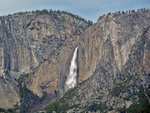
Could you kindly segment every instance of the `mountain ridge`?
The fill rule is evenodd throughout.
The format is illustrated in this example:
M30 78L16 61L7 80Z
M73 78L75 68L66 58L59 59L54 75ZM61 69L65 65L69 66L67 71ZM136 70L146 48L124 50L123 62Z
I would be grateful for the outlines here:
M141 102L141 96L144 97L146 104L149 100L149 82L150 64L149 56L150 28L149 30L150 22L150 10L143 10L139 12L130 12L122 14L118 13L106 15L98 19L98 21L93 25L89 22L87 22L77 17L73 17L70 15L59 12L51 12L51 16L48 12L38 13L37 17L31 13L17 14L13 17L4 17L0 18L0 24L1 54L0 58L1 62L1 81L3 80L7 82L7 87L11 87L13 93L9 93L16 95L14 101L18 100L19 111L25 113L38 111L61 96L66 100L60 101L63 99L57 100L44 110L48 112L56 111L57 112L86 112L84 111L93 112L120 112L121 109L123 112L132 110L131 108L135 103L136 106L143 106L143 103L136 103ZM74 50L78 45L77 60L77 86L65 93L65 84ZM18 102L12 102L11 106L2 108L10 108ZM0 95L5 95L8 91L4 90ZM0 86L3 88L3 82L0 82ZM140 107L139 111L144 110ZM26 98L31 97L29 100ZM128 97L128 100L124 99ZM147 106L145 106L147 111Z
M73 17L69 14L53 12L49 13L44 13L40 12L37 14L27 13L19 15L18 14L6 17L0 17L0 46L1 44L0 53L0 73L2 81L6 81L7 88L3 88L3 82L0 83L2 87L0 92L1 97L7 94L7 97L3 97L2 101L0 105L2 107L9 108L16 104L20 99L19 88L17 87L18 83L17 79L21 80L20 77L23 79L25 78L29 80L27 81L28 87L33 82L31 75L35 74L36 71L40 70L40 66L42 67L42 62L44 67L42 69L44 73L47 73L46 78L41 81L33 91L35 95L42 96L45 91L51 93L55 92L56 86L57 73L52 74L54 75L49 75L46 65L57 61L56 57L60 50L62 45L68 45L72 46L79 38L79 34L89 26L88 23L81 19L76 17ZM21 77L21 75L29 75L29 78ZM52 67L54 67L53 70L57 68L51 64ZM54 57L48 61L49 57L50 57ZM31 88L36 86L34 83ZM46 79L48 75L50 79ZM21 83L26 85L26 80L25 83ZM11 88L13 90L7 90ZM15 99L11 99L13 96ZM13 100L12 103L11 105L11 100ZM8 92L12 91L12 93Z
M83 38L79 45L79 54L78 59L82 59L80 57L84 57L85 61L78 60L81 67L82 63L90 67L85 72L91 71L92 75L84 82L79 85L74 89L71 89L70 92L66 93L63 98L57 100L53 103L44 109L46 112L50 112L54 111L59 112L65 112L69 113L76 112L94 112L101 113L105 112L110 113L133 112L131 113L143 112L148 113L150 104L149 105L150 100L148 90L149 92L149 74L150 70L149 54L149 18L150 20L149 10L144 12L133 12L129 14L117 14L107 15L98 20L98 22L90 27L85 31L84 31L82 36ZM82 56L82 51L84 51L84 55ZM80 67L79 73L82 68ZM86 73L83 74L86 75Z

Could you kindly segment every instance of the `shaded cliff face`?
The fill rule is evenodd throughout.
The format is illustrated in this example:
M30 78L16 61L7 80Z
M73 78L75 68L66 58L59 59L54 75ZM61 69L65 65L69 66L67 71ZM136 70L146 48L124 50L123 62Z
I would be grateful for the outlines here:
M0 99L0 107L9 108L11 107L19 101L20 97L18 92L20 91L16 85L18 84L16 80L22 75L29 74L28 80L22 84L26 84L29 89L36 95L42 97L44 92L53 95L57 90L61 89L63 95L63 85L64 81L60 82L64 79L65 80L64 76L67 72L69 68L69 61L71 57L73 50L74 45L78 42L80 38L79 35L89 26L87 22L80 18L67 13L57 12L51 12L49 13L32 13L16 14L4 17L0 17L0 75L2 79L0 82L3 91L0 92L0 97L3 97L3 95L7 95L7 93L13 91L6 98ZM6 87L3 87L3 81L7 82L6 83ZM11 94L13 98L9 98ZM61 78L63 74L63 78L59 79ZM7 104L2 104L5 103Z
M97 23L88 28L82 35L79 45L78 59L79 65L79 81L81 82L76 88L72 89L64 95L64 97L56 101L45 109L48 112L54 111L59 112L59 111L76 112L84 112L86 111L116 113L119 112L148 112L150 106L149 85L150 78L149 74L150 72L150 11L144 11L142 12L138 12L122 14L118 14L108 15L103 17L99 19ZM59 109L55 109L54 105ZM88 80L82 81L87 78Z
M111 15L102 17L98 22L87 30L86 30L82 36L83 38L79 48L79 65L81 69L79 71L80 75L81 79L84 78L82 76L87 76L92 75L96 68L99 64L103 65L104 69L107 64L107 63L112 64L114 74L118 72L126 72L130 71L132 72L137 71L141 73L145 70L147 72L149 72L149 54L148 50L149 46L149 21L150 23L149 17L150 19L149 11L148 11L144 13L135 13L129 14ZM82 70L85 70L86 75L82 73ZM131 55L135 52L134 59ZM140 54L139 58L135 58ZM145 69L142 71L143 67Z

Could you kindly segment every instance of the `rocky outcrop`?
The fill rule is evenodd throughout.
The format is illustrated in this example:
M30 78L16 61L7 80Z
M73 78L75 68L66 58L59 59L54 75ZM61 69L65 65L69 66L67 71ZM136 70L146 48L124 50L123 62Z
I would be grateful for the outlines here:
M10 108L15 106L13 105L16 105L18 101L18 105L19 104L20 98L19 94L19 90L18 90L17 86L16 86L9 80L7 80L2 77L0 77L0 107L3 108Z
M9 105L4 104L0 107L8 108L12 107L15 103L19 102L18 89L16 80L21 76L19 75L25 75L29 72L29 77L25 84L34 94L40 97L45 93L53 95L59 89L61 89L63 95L63 89L58 86L63 86L61 82L64 77L60 80L61 74L65 75L68 69L67 64L68 66L70 56L73 50L71 49L78 41L80 39L79 36L89 25L85 20L69 13L53 11L48 12L44 12L40 11L42 12L22 13L16 14L3 17L0 17L0 75L6 83L6 87L1 88L4 89L8 87L1 95L7 95L8 89L11 89L12 93L11 98L7 97L8 98L2 98L0 102L8 103L9 100ZM10 79L9 83L6 79ZM4 82L0 82L2 86ZM60 52L62 54L59 56Z
M36 67L42 62L48 58L53 54L56 49L60 47L65 40L74 40L79 38L79 34L85 29L86 29L88 25L87 23L76 18L74 18L66 14L62 13L52 13L46 14L26 13L22 15L14 15L0 18L0 28L1 50L1 75L5 73L3 72L9 71L10 75L16 76L21 74L25 72L25 73L29 73L32 69Z
M148 89L150 77L149 78L150 68L150 24L150 10L145 11L107 15L102 17L93 25L89 27L89 23L88 23L82 19L67 13L61 12L46 12L42 13L38 12L17 14L4 17L0 17L0 70L1 79L0 80L0 85L2 92L0 95L8 95L9 98L4 97L0 102L4 102L3 108L9 108L21 100L20 108L25 112L34 112L44 107L59 97L62 97L45 109L49 112L55 111L58 112L81 112L94 110L94 112L119 112L122 110L132 110L135 104L138 106L143 106L141 99L142 97L146 104L145 107L149 106L149 89ZM74 51L76 47L78 47L77 58L76 60L77 64L77 86L73 89L71 89L67 92L65 92L65 82L69 73L69 68ZM25 88L25 90L20 89L20 91L25 92L25 97L36 97L35 100L31 99L25 103L23 96L19 97L19 93L19 88ZM13 98L13 102L9 100ZM36 99L40 99L37 102ZM7 103L11 103L8 106Z
M98 64L103 64L106 69L104 62L105 63L112 63L113 71L114 75L118 72L126 72L130 71L134 72L134 68L139 71L141 67L136 67L139 66L144 66L144 68L148 73L150 70L148 69L149 67L148 56L149 56L148 50L147 50L149 45L149 11L139 13L111 15L105 16L100 19L97 23L84 32L82 42L80 43L79 52L79 65L81 69L79 71L79 76L80 74L79 80L81 76L88 76L92 75L96 68ZM140 58L138 59L132 59L133 57L131 59L131 53L132 55L134 51L140 51L140 49L143 53L139 53L134 54L135 58L136 57L140 54L141 54ZM139 62L139 65L134 63ZM86 70L83 73L82 70ZM143 60L143 55L148 57L145 56ZM142 64L145 62L147 64ZM128 62L132 61L132 63ZM136 48L137 50L134 49ZM143 61L138 61L141 60Z
M54 111L58 112L63 111L71 113L74 112L86 112L84 111L93 112L99 112L97 113L110 112L148 112L150 107L148 92L150 76L149 77L150 69L150 62L149 58L150 48L150 11L135 12L122 14L114 14L101 17L97 22L97 23L88 28L82 35L81 40L79 44L78 61L79 71L79 82L81 82L76 88L72 89L64 95L64 97L56 101L45 109L48 112ZM84 81L82 80L87 79Z

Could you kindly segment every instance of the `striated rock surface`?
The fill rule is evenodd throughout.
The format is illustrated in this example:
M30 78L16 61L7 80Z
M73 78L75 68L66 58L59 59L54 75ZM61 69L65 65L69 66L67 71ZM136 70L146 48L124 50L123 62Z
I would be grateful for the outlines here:
M17 104L18 101L18 104L20 100L19 91L17 87L18 86L16 86L9 80L5 80L4 78L0 77L0 107L3 108L8 108L15 107L13 106Z
M15 104L15 111L17 108L17 101L20 106L19 110L23 113L36 112L51 103L53 103L42 112L66 112L70 113L75 112L94 112L101 113L106 112L110 113L129 112L146 112L149 107L150 97L149 98L150 64L150 13L149 9L144 11L107 15L102 17L93 25L89 27L89 23L84 20L74 15L62 12L37 12L17 14L4 17L0 17L0 76L1 74L0 83L0 96L4 97L0 101L0 107L5 108L12 108ZM65 92L65 84L69 70L70 65L73 54L76 47L78 47L77 57L76 61L77 65L77 86L69 91Z
M1 96L0 103L0 107L5 108L10 108L18 102L19 104L19 96L18 91L20 87L15 86L18 84L16 80L22 80L24 83L20 83L23 85L26 85L34 94L40 97L44 94L48 94L53 95L60 89L63 95L63 85L64 81L62 82L63 78L65 81L65 75L68 69L67 64L69 67L69 59L73 51L73 46L77 43L80 38L79 35L90 25L85 20L77 16L68 13L56 11L44 12L44 10L39 12L25 13L21 13L7 16L3 17L0 17L0 76L4 78L0 83L3 91L1 91L0 95L7 95L7 94L11 88L9 96ZM24 81L22 76L19 75L30 75L27 77L23 77L28 79ZM63 53L60 55L58 54ZM6 80L9 79L9 81Z
M140 68L144 68L138 66L144 66L145 70L145 72L149 72L149 52L148 46L149 47L149 25L150 20L148 19L150 18L149 11L146 12L137 13L114 15L110 15L100 18L96 24L86 30L82 36L83 38L81 44L80 42L79 57L79 65L81 69L79 71L79 81L81 76L87 76L92 75L96 68L98 64L104 65L102 66L106 68L105 66L107 63L112 64L113 68L112 67L114 75L118 72L126 72L130 71L134 72L134 68L136 72L137 71L141 72ZM134 51L140 52L140 49L142 53L136 53L133 57L138 57L139 54L141 54L140 58L138 59L134 58L131 58L131 54L132 55ZM85 70L85 74L82 74L82 70ZM137 65L136 67L136 63L138 63ZM138 61L141 60L143 61Z
M31 69L36 67L42 62L51 56L57 48L59 48L65 40L74 40L79 38L80 33L88 27L88 24L84 21L71 16L71 15L63 13L52 12L52 13L47 14L31 13L27 13L20 15L18 14L10 16L0 18L0 25L1 53L1 65L0 69L1 71L1 75L3 75L8 70L9 74L15 76L16 78L23 73L28 73L32 71L33 70Z
M79 71L79 82L81 82L76 88L72 89L66 93L63 97L57 100L45 109L48 113L54 111L58 112L62 111L70 113L77 112L93 112L102 113L106 112L110 113L133 112L139 113L143 112L148 113L150 105L150 92L149 94L150 78L149 74L150 72L150 12L148 9L147 11L127 13L123 14L114 14L101 17L97 22L97 23L88 28L82 35L81 41L79 43L78 61ZM84 81L82 80L87 79Z

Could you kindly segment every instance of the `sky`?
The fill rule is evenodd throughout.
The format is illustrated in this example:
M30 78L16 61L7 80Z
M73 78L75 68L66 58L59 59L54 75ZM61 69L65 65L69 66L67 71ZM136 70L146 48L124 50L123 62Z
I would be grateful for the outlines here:
M142 8L150 8L150 0L0 0L0 16L2 16L15 13L18 12L30 11L38 9L39 10L45 9L49 9L65 11L72 13L91 21L96 22L99 17L110 12L122 11L135 10Z

